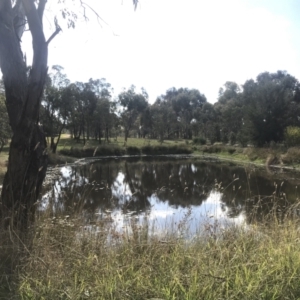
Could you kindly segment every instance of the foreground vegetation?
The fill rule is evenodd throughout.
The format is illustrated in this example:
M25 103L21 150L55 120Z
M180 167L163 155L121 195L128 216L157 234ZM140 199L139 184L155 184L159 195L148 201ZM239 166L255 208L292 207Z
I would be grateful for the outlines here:
M138 226L134 221L121 232L116 230L107 217L86 228L79 218L59 217L43 217L38 220L26 245L18 239L16 233L1 231L1 240L6 242L1 244L0 267L2 274L0 285L0 297L8 298L8 294L18 296L22 299L232 299L300 299L300 263L299 220L278 221L276 215L269 216L268 224L236 226L232 225L225 228L217 222L199 229L199 234L189 240L181 239L182 234L187 232L186 219L179 223L177 228L166 234L160 234L145 220L144 225Z

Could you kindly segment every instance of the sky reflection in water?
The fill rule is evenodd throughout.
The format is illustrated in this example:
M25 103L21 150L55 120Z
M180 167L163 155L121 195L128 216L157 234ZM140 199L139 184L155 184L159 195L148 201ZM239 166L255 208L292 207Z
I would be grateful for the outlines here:
M147 220L149 227L155 226L155 233L163 233L167 231L177 232L184 223L191 235L208 227L217 225L221 228L230 224L240 225L249 223L251 210L260 198L255 195L265 195L266 199L274 193L274 186L278 186L278 198L283 193L293 200L297 195L297 181L294 176L288 173L272 174L252 166L242 168L234 165L215 163L184 159L178 160L162 159L164 160L142 160L138 161L122 160L117 161L103 160L78 166L65 166L60 169L61 175L45 187L44 195L41 202L40 210L44 210L51 203L54 211L59 210L67 214L71 213L70 208L80 202L87 215L87 222L109 216L114 223L116 229L121 231L133 222L139 226ZM259 208L259 213L263 215L268 212L269 206L265 205Z

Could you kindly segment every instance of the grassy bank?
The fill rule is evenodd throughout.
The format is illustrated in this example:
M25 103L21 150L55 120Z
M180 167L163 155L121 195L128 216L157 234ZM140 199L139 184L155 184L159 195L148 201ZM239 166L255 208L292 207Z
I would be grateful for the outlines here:
M281 145L275 145L271 147L255 148L257 147L238 147L230 146L219 143L212 145L199 145L195 144L191 141L181 140L169 140L162 142L155 140L133 138L129 138L126 144L121 137L116 141L100 144L93 140L87 141L86 146L71 139L68 135L64 135L58 147L58 152L66 156L71 156L80 158L84 157L99 156L144 155L156 155L179 154L191 154L218 157L236 161L249 162L260 164L273 165L291 166L296 168L300 168L300 148L297 147L287 148Z
M104 156L143 155L157 155L180 154L193 154L198 156L222 158L238 162L249 162L259 164L283 166L287 166L295 168L300 168L300 147L294 147L288 148L281 146L266 147L262 148L246 147L247 148L230 146L219 143L212 145L201 145L195 144L191 141L181 140L168 140L161 142L155 140L131 138L125 143L123 137L116 140L112 140L108 143L102 141L102 144L94 140L88 140L84 146L83 141L77 142L67 134L63 134L61 138L60 142L57 148L57 153L53 155L49 149L49 164L55 165L74 162L78 158ZM6 164L8 157L8 146L6 146L0 154L0 181L6 170Z
M23 248L24 255L16 261L11 276L7 282L2 275L2 296L6 297L9 289L22 299L213 299L300 299L300 256L299 225L297 221L288 221L280 224L274 216L267 225L241 227L231 226L226 229L220 228L220 234L216 236L216 229L209 225L199 230L199 235L187 242L180 238L179 232L184 233L184 223L180 223L175 231L160 236L146 223L139 228L134 221L123 233L118 232L106 219L95 223L91 230L84 227L79 220L63 217L55 219L49 218L39 220L33 232L33 239L28 247L21 247L13 232L9 234L8 243L4 246L10 256L18 250L7 249L9 244L13 247ZM13 263L10 259L4 257L6 251L0 250L1 260L0 268Z
M100 145L98 141L88 140L84 146L82 142L79 143L71 139L65 135L61 140L58 148L58 152L63 155L75 157L80 158L86 157L101 156L112 156L135 155L156 155L179 154L192 154L192 148L186 144L185 141L170 141L160 142L156 140L141 139L135 138L128 138L126 144L123 139L115 140L108 143L103 142Z
M214 145L193 147L194 154L198 155L211 156L217 157L239 162L249 162L262 165L271 166L287 166L295 168L300 168L300 147L295 147L287 148L282 146L257 148L258 147L245 147L247 148L229 146L221 144L216 144Z

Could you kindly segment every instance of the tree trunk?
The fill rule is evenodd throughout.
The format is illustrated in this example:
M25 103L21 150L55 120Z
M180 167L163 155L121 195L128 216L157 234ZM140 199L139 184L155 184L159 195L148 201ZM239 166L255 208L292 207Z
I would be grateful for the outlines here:
M53 150L55 143L54 139L56 138L53 136L51 136L50 139L50 149L52 149Z
M15 226L25 229L33 221L36 207L36 203L42 184L46 174L47 164L46 140L44 134L41 129L37 124L33 124L27 129L27 133L25 135L23 128L17 129L13 136L10 147L7 173L5 174L2 191L2 205L1 210L2 218L5 218L5 226L9 224Z
M108 126L109 125L105 124L105 137L107 144L109 141L109 131Z
M57 140L55 143L54 142L52 147L51 150L52 148L52 153L54 153L55 155L57 148L58 144L60 140L62 132L65 126L65 124L64 122L60 129L58 135Z
M33 0L18 0L16 5L21 5L21 12L27 20L32 37L33 47L33 61L29 77L27 77L27 69L20 46L20 39L16 33L14 11L10 0L1 0L0 5L0 63L4 81L7 108L13 133L12 141L10 145L8 167L4 180L1 196L0 217L5 223L26 229L34 217L36 202L47 170L47 156L45 135L39 125L39 111L47 70L48 46L43 31L42 18L46 0L40 0L37 8Z
M124 138L124 142L128 142L127 141L129 133L129 129L128 131L125 127Z

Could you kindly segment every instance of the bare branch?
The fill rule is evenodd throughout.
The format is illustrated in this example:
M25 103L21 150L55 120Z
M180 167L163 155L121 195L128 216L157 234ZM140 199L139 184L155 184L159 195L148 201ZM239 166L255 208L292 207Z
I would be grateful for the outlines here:
M101 18L99 14L90 6L81 0L80 1L81 7L83 8L84 12L84 17L86 21L88 21L88 17L86 15L86 7L87 7L95 14L100 25L101 25L100 21L104 22L107 26L108 24L103 20L105 19Z
M136 10L138 2L140 0L133 0L133 4Z
M61 27L57 25L55 32L50 36L46 43L48 46L49 44L54 38L61 30Z

